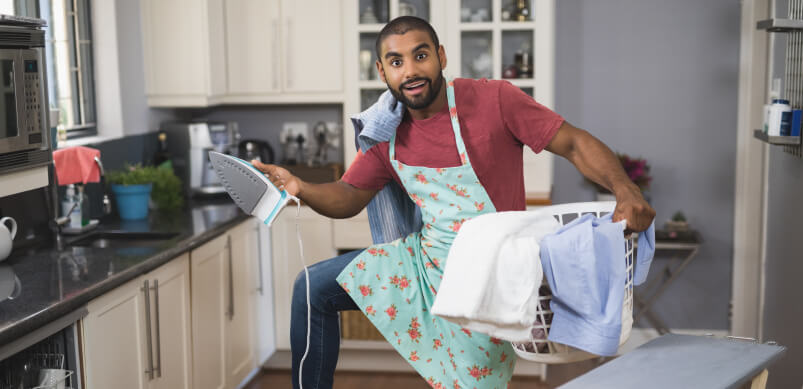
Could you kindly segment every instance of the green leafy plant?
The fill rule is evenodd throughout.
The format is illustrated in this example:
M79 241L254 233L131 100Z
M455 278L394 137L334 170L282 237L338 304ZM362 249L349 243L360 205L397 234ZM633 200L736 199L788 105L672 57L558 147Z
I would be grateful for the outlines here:
M159 210L167 212L178 210L183 206L182 185L181 181L174 173L170 164L163 164L158 167L126 164L123 170L108 172L108 179L111 184L124 185L136 185L153 184L151 197Z
M674 213L671 220L675 222L685 222L687 221L685 215L680 211L676 211L678 212Z

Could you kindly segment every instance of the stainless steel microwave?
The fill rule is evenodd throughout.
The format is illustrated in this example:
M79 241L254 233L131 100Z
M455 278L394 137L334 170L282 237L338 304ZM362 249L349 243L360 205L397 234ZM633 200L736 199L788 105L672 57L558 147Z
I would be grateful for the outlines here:
M44 32L41 28L44 23L38 25L29 21L8 20L0 17L0 173L48 164L52 158L50 149L48 119L49 106L47 101L44 54Z

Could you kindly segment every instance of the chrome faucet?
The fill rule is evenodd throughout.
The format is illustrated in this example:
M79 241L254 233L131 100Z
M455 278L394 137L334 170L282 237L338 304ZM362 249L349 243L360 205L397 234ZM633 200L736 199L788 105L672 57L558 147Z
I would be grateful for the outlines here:
M111 204L107 192L104 169L103 165L99 157L95 156L94 159L97 164L99 168L100 184L102 188L103 194L103 211L105 215L111 214Z

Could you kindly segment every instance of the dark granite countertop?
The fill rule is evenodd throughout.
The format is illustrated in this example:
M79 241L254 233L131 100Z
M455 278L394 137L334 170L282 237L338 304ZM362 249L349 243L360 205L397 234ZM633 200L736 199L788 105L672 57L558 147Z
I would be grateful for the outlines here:
M0 296L0 346L5 345L32 331L84 306L91 300L135 278L216 237L248 217L227 198L225 200L192 204L183 211L169 215L161 215L153 211L147 220L132 222L125 222L115 218L102 219L98 231L116 230L141 232L172 233L177 234L169 239L139 244L116 244L112 242L105 247L85 247L67 246L61 253L53 248L40 248L11 253L11 257L0 263L0 287L0 293L14 283L13 276L18 277L21 287L20 295L10 300L7 294ZM68 243L72 237L66 236Z

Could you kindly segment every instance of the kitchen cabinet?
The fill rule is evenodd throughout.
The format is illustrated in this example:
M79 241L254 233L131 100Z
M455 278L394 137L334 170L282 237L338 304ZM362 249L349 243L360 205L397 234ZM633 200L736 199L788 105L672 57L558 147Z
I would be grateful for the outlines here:
M226 20L228 84L228 93L224 100L231 103L288 102L342 102L343 84L343 21L341 15L343 11L342 0L291 0L261 2L246 0L226 0Z
M272 244L270 228L256 219L252 219L255 231L257 259L255 273L256 277L254 299L254 312L256 356L257 365L261 365L276 352L275 330L274 297L272 283L272 268L271 264Z
M253 299L251 295L255 287L250 276L254 251L249 247L254 241L252 220L249 219L222 235L197 248L190 253L192 276L191 288L192 304L193 369L195 386L199 388L233 388L240 384L255 366L252 324Z
M304 0L262 1L240 0L168 1L142 0L142 29L148 105L155 107L201 107L219 104L286 103L341 103L343 99L343 0Z
M190 316L190 279L189 256L185 254L143 276L139 277L92 301L87 306L88 314L82 321L83 354L87 388L192 388Z
M253 302L257 286L254 281L255 265L259 259L256 250L256 238L254 226L254 219L249 219L229 231L229 273L230 287L229 291L230 305L225 331L227 337L226 346L227 387L234 388L247 377L256 364L254 353L256 349L254 341Z
M303 261L310 265L336 256L338 252L334 249L332 223L330 219L320 215L307 206L301 206L297 217L297 210L295 206L288 206L278 216L271 226L273 286L276 321L276 349L285 351L290 350L290 325L292 292L294 282L297 276L303 269ZM304 250L304 257L302 262L301 254L297 240L296 223L298 223Z
M226 90L226 58L224 14L224 0L141 0L142 41L145 78L145 86L148 105L154 107L195 107L213 105L221 102Z

